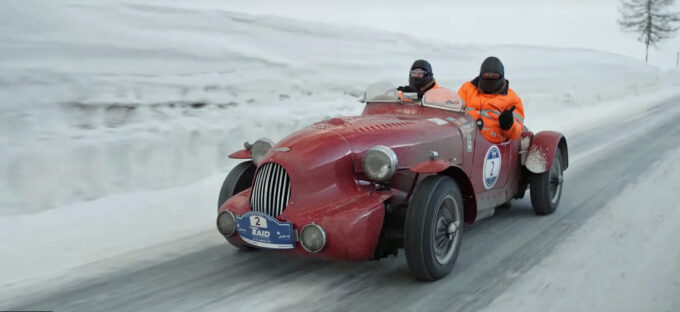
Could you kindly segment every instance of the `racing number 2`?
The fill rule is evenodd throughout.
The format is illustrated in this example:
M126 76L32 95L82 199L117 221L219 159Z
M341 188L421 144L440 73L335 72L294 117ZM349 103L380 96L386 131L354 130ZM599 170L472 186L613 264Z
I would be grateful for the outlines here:
M260 216L250 216L250 225L256 227L263 228L267 228L267 220Z

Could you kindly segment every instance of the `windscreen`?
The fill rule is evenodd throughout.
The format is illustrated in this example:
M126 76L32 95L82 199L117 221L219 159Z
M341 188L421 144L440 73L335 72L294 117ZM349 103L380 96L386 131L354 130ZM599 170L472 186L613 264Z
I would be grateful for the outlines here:
M395 86L388 82L381 82L372 84L367 87L365 93L365 103L374 102L398 102L398 92L395 87Z
M443 109L453 111L464 111L465 107L464 101L455 93L448 89L444 88L437 88L429 91L424 94L423 102L423 106Z

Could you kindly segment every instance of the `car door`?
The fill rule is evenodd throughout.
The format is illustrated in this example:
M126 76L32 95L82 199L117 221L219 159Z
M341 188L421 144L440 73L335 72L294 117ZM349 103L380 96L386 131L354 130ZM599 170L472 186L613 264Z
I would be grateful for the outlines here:
M508 183L509 171L509 164L516 160L516 155L512 154L513 141L509 141L497 144L489 142L479 133L477 133L475 142L471 180L475 189L478 190L477 194L478 210L483 210L497 206L504 203L508 200L508 193L506 190Z

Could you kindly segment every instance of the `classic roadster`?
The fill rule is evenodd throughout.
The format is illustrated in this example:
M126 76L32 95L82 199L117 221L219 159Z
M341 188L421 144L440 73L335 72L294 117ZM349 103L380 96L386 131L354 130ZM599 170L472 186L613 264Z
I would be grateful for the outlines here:
M562 190L563 172L568 166L567 141L561 133L544 131L534 134L525 127L520 139L498 144L491 143L481 136L473 120L465 111L464 102L453 92L444 88L432 89L419 100L416 94L404 93L401 97L393 86L381 82L367 88L364 98L365 108L360 116L332 118L308 126L275 143L267 139L260 139L228 157L247 160L234 167L224 181L219 194L217 224L218 231L233 245L243 249L275 249L332 259L360 261L395 255L403 247L409 267L418 279L434 280L444 277L452 270L462 242L464 226L493 215L496 208L515 198L522 198L528 187L535 214L548 215L558 207Z

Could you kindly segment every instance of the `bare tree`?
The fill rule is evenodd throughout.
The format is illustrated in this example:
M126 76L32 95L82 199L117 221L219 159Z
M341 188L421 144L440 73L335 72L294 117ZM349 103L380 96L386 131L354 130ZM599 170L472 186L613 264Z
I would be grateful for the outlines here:
M676 12L668 12L674 1L675 0L623 0L622 5L619 10L623 17L618 22L625 31L639 33L638 40L646 44L645 57L647 63L648 57L649 45L656 47L656 43L660 41L671 37L675 31L679 29L674 23L680 22L680 15Z

